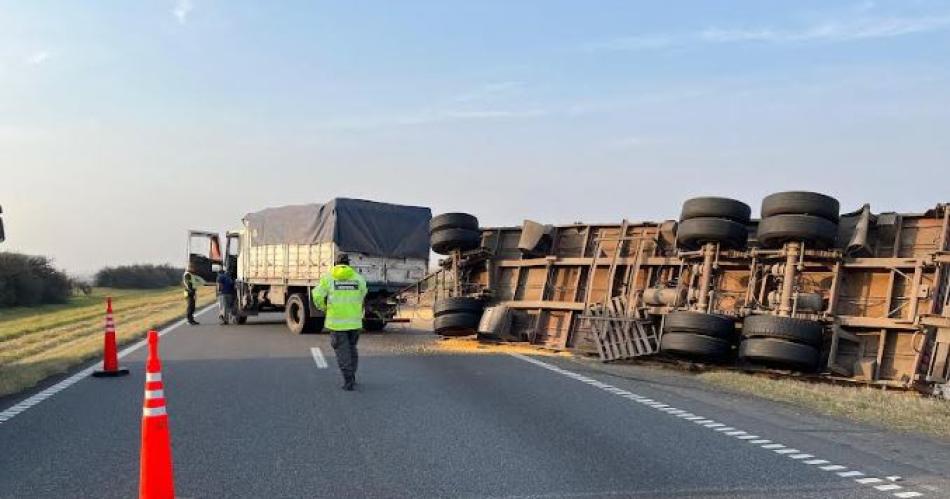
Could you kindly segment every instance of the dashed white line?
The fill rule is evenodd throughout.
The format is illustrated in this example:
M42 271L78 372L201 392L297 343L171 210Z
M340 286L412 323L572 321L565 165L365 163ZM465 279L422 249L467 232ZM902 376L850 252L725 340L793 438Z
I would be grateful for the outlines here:
M63 390L90 376L101 364L101 360L92 365L87 367L67 378L8 408L0 413L0 423L3 423L22 413ZM147 340L143 339L123 349L117 354L117 358L123 358L138 349L147 344ZM159 331L159 336L163 336L176 329L186 323L184 318ZM211 309L215 305L210 305L195 314L200 315Z
M312 347L311 350L312 356L314 360L317 367L321 369L326 369L328 366L327 362L320 348L318 347Z
M870 485L880 491L895 491L904 489L901 485L891 484L874 485L885 481L875 477L864 477L865 473L858 470L850 470L845 466L831 463L823 459L811 459L815 456L772 441L746 432L663 403L613 386L588 377L524 355L511 353L511 356L599 388L609 393L616 394L666 413L724 434L756 445L807 465L815 466L824 471L834 472L842 478L853 478L855 482L861 485ZM903 499L923 496L921 492L911 491L894 492L894 496Z

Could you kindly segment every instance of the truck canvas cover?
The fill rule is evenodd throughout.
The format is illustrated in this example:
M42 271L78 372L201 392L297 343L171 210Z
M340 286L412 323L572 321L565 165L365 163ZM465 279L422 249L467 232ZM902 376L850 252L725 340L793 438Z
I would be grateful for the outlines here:
M381 257L398 258L429 259L429 224L432 212L429 208L399 205L355 199L337 198L323 204L294 205L266 209L245 215L244 220L251 237L251 245L288 244L310 244L333 242L344 252L357 252Z

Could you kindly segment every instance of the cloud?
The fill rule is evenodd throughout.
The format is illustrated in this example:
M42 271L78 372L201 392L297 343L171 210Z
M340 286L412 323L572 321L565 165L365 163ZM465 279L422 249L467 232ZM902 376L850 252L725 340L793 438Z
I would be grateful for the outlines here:
M29 55L26 60L28 64L33 65L40 65L44 63L49 60L52 54L45 50L40 50Z
M457 102L467 102L484 100L519 90L525 86L525 82L521 81L500 81L488 83L474 90L456 96L453 100Z
M350 118L323 123L321 127L326 129L342 131L356 131L395 127L414 126L455 122L490 120L501 120L524 119L546 116L550 113L542 109L497 109L455 110L447 109L445 110L427 110L394 115L369 116Z
M872 39L889 38L922 33L940 31L950 28L950 15L907 17L867 17L845 21L833 20L793 29L781 29L770 27L736 28L708 28L697 32L676 34L654 34L619 37L586 44L582 47L587 50L600 51L637 51L661 49L671 47L707 44L748 43L766 43L773 44L819 42L845 42Z
M179 24L185 24L190 13L194 8L194 3L190 0L176 0L176 4L172 10L172 13L177 20L178 20Z

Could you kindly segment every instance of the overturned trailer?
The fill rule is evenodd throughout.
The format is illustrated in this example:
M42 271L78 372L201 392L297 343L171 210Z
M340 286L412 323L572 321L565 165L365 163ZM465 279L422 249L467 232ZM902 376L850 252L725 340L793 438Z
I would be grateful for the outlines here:
M529 221L517 227L483 227L478 248L448 248L443 270L417 286L410 301L434 301L435 316L454 313L447 299L460 303L476 301L487 307L479 333L561 349L597 354L606 361L664 352L682 358L808 372L894 387L943 390L950 374L950 330L948 224L950 205L941 204L920 214L873 213L869 206L841 216L835 199L815 193L791 192L771 195L762 202L762 220L751 220L748 204L721 198L688 199L678 220L637 223L544 225ZM465 332L461 327L445 333Z

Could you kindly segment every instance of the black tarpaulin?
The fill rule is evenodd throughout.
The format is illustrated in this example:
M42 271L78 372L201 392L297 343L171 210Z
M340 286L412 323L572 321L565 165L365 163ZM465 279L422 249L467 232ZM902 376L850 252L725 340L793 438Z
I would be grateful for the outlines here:
M412 258L429 259L429 224L432 212L429 208L398 205L356 199L336 198L325 204L309 204L269 208L246 215L244 219L253 245L276 244L312 244L324 242L334 242L342 251L364 253L375 256L394 258Z

